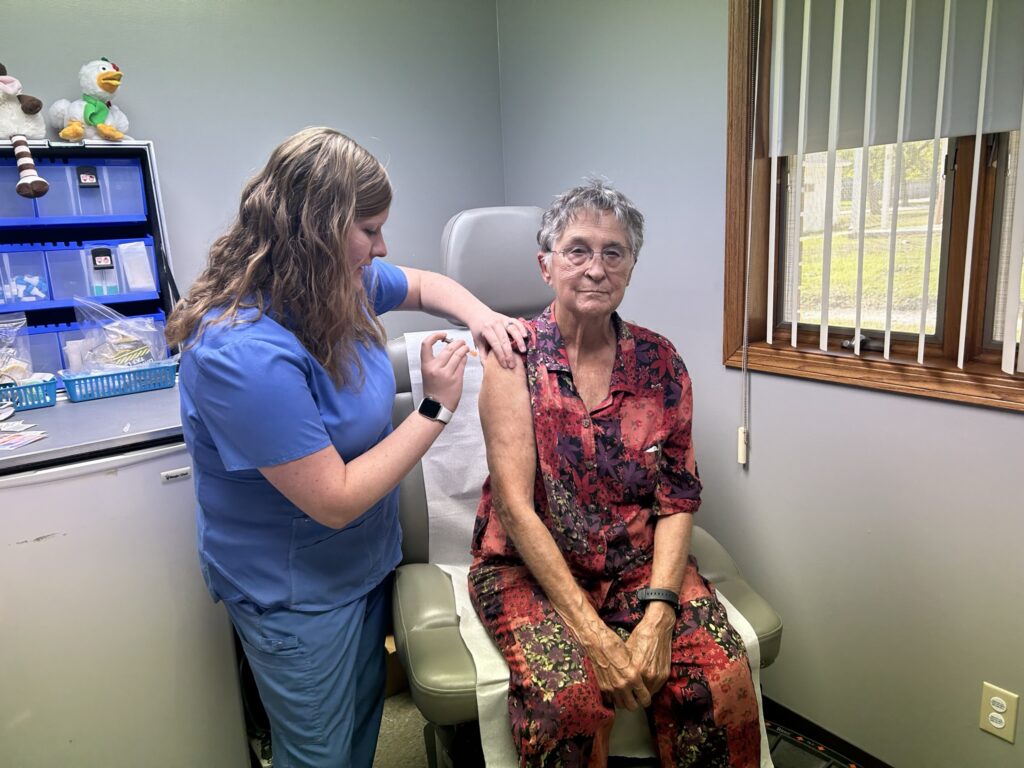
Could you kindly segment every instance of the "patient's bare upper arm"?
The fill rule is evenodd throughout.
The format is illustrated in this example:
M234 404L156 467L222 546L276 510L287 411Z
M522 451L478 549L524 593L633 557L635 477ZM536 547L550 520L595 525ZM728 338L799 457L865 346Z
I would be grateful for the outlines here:
M516 355L514 369L506 369L493 361L485 366L479 401L479 408L487 452L487 459L493 489L506 504L512 505L515 501L532 503L532 494L536 470L536 448L530 399L523 359Z

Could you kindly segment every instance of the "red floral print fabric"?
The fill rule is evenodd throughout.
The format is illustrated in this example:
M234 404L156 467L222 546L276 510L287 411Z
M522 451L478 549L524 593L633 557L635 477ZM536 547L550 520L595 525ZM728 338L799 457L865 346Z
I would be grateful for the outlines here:
M700 502L700 488L691 437L692 401L688 373L672 345L661 336L613 316L618 340L608 397L589 412L575 388L564 344L550 308L531 323L526 363L537 448L536 512L552 535L575 578L605 622L625 640L643 616L644 606L637 601L635 591L649 585L655 526L660 516L696 512ZM514 738L523 766L604 766L614 709L598 687L587 653L557 614L521 559L494 512L489 479L485 484L475 526L469 588L476 610L510 667L509 707ZM756 699L743 643L727 622L725 611L690 557L680 595L681 609L673 635L670 679L654 697L648 712L662 765L753 768L759 764L760 737Z

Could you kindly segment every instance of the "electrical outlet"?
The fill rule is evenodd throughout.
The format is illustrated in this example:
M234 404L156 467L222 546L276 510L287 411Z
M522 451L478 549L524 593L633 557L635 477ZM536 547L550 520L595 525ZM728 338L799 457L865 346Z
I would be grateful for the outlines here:
M982 696L979 725L982 730L1014 744L1016 728L1019 698L1018 694L1013 693L987 682L983 682Z

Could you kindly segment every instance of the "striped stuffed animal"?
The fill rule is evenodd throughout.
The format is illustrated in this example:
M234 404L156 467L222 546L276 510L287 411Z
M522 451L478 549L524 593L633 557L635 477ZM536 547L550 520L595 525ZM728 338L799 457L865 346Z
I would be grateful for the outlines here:
M42 114L42 103L39 99L23 94L20 82L8 74L4 65L0 63L0 136L9 138L13 146L19 172L19 178L16 188L18 194L27 198L37 198L45 194L49 188L48 183L38 175L30 150L27 139L44 139L46 135L45 121Z

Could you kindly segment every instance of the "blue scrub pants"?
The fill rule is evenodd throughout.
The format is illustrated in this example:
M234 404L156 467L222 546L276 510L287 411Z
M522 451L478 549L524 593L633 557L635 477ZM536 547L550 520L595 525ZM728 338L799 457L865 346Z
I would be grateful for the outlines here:
M279 609L266 611L247 601L226 604L231 620L238 631L270 722L274 768L371 768L383 712L385 677L385 638L390 622L391 577L362 598L328 612L308 613Z

